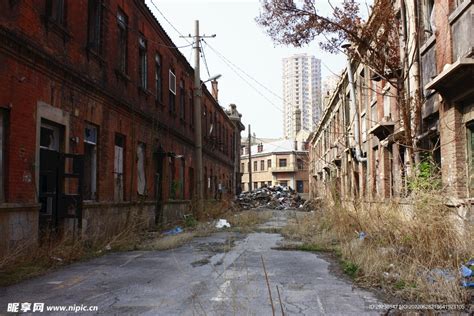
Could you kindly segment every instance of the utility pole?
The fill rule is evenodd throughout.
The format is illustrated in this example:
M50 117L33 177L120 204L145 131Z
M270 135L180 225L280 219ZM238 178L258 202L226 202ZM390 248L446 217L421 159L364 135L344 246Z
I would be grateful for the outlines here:
M248 148L249 162L248 166L249 170L249 191L252 191L252 166L251 147L251 137L252 139L251 132L251 127L249 123L248 130Z
M195 20L195 36L186 36L194 39L193 48L195 53L194 82L194 123L195 158L194 156L196 175L195 184L196 188L197 210L202 212L203 208L203 193L204 186L203 171L202 148L202 116L201 108L202 86L200 75L200 55L201 51L200 42L202 38L216 37L215 35L207 36L199 34L199 20Z

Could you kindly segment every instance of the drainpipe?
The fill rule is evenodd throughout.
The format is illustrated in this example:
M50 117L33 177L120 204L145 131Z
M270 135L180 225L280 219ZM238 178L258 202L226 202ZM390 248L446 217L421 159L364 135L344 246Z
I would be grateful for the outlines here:
M359 133L360 129L359 122L359 114L357 110L356 99L355 101L356 96L355 87L352 70L351 59L349 54L347 53L348 58L347 59L347 69L350 89L351 101L350 99L351 105L351 109L354 114L354 126L355 126L354 130L355 148L355 157L358 162L367 162L367 157L362 157L361 153L360 144ZM345 44L341 47L347 49L351 44Z

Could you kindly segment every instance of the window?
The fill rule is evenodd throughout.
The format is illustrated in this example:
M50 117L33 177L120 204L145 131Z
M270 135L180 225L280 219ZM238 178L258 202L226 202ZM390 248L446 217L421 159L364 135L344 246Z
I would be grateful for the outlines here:
M282 181L279 182L280 186L287 187L288 185L288 181L286 180Z
M88 7L88 47L99 53L101 48L101 44L102 38L101 39L102 17L102 0L89 0Z
M287 165L287 159L279 159L279 167L286 167Z
M0 110L0 202L5 202L5 167L5 155L6 149L5 151L6 129L6 115L7 115L6 111L2 110Z
M267 161L267 169L270 169L272 166L272 161L273 160L269 159Z
M185 92L184 81L182 80L180 80L180 84L179 99L180 113L179 113L181 121L185 121L185 106L186 108L185 101L186 97Z
M261 187L265 187L266 185L267 184L263 181L261 181L260 185Z
M241 163L241 171L244 172L245 168L245 167L244 163Z
M118 68L123 74L127 73L128 41L128 17L121 11L117 12L118 32Z
M366 116L365 114L361 116L361 126L362 138L362 142L366 142L367 140L367 123Z
M472 121L467 125L467 129L468 153L469 181L468 183L470 196L473 197L474 195L474 121Z
M265 170L265 162L266 161L262 160L260 162L260 169L261 171Z
M189 113L191 120L191 126L194 127L194 102L192 90L190 90L188 94L189 104L189 109L190 107Z
M85 200L96 200L97 196L97 142L98 136L97 127L91 124L86 123L84 133L84 188L83 192Z
M173 71L173 70L170 69L169 72L169 112L173 114L177 113L176 112L175 101L176 103L175 97L176 99L176 77Z
M47 11L47 15L50 21L54 22L60 25L65 26L66 22L66 9L65 0L47 0L46 7Z
M146 40L141 35L139 38L139 63L138 68L139 86L140 88L145 89L147 88L147 56L146 51L147 45Z
M425 32L429 34L427 35L432 35L436 32L435 25L435 12L434 8L435 2L434 0L425 0Z
M144 143L139 143L137 147L137 158L136 156L137 164L137 193L140 195L145 195L146 193L146 184L145 167L146 151L146 147Z
M267 185L270 186L272 186L272 181L268 181Z
M253 187L253 189L257 189L258 187L258 182L254 182Z
M254 161L253 171L257 171L257 170L258 164L257 166L257 161Z
M115 141L114 164L114 195L115 201L123 201L124 199L124 155L125 137L120 134L115 134Z
M304 161L301 159L297 159L297 166L298 170L304 170Z
M162 83L162 64L161 57L158 53L155 56L155 84L156 100L162 102L163 98Z

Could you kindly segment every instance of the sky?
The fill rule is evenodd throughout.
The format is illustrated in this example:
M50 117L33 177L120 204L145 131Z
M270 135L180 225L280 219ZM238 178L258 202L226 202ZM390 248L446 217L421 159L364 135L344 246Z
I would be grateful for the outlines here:
M321 50L317 41L303 48L298 48L276 45L260 26L254 21L260 11L260 0L145 0L164 29L178 47L189 45L186 39L180 37L180 33L184 35L194 34L194 20L200 20L200 34L211 35L216 33L216 37L207 39L203 46L207 67L201 58L201 79L204 81L213 76L220 74L219 83L219 103L226 108L232 103L236 104L246 129L241 136L247 135L249 125L258 138L280 138L283 134L282 65L282 58L298 53L307 53L321 60L322 79L334 73L339 73L345 67L345 56L326 53ZM192 46L179 48L194 68ZM326 1L321 1L321 10L328 10Z

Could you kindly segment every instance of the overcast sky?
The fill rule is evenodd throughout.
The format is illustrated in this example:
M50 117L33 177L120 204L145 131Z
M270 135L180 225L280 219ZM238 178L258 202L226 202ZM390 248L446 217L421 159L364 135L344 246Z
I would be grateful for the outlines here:
M201 59L201 76L202 80L218 74L223 74L219 81L219 103L226 108L231 103L235 103L243 116L243 122L246 127L251 124L252 131L260 138L273 138L282 137L283 131L282 111L283 103L280 98L282 94L282 58L298 53L307 53L313 55L322 60L322 78L341 71L345 64L345 57L341 55L332 55L321 51L317 42L303 48L297 49L292 47L276 46L272 41L256 23L254 18L259 15L260 5L259 0L145 0L150 8L173 41L178 47L188 44L154 7L152 1L177 30L183 34L194 34L194 21L199 19L201 33L207 35L216 34L216 38L206 39L211 47L204 46L204 51L209 70L209 76L203 61ZM191 46L180 49L193 67L194 63ZM327 1L321 1L321 10L327 10ZM229 62L243 70L245 73L228 65ZM256 83L253 79L258 80L264 87ZM212 48L220 53L222 57L215 53ZM228 60L228 64L223 61L223 57ZM242 136L248 134L246 129ZM254 79L249 78L247 74Z

